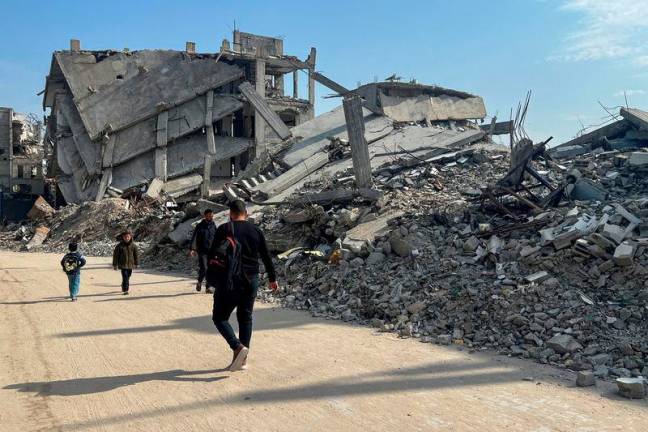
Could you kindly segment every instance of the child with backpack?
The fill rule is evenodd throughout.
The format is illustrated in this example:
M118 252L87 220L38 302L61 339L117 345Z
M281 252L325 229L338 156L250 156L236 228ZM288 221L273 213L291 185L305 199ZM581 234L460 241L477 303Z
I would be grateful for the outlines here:
M78 247L77 243L73 242L69 244L69 252L62 257L61 264L64 272L67 274L69 282L69 288L70 298L72 302L77 301L80 285L80 270L86 263L85 259L78 251Z

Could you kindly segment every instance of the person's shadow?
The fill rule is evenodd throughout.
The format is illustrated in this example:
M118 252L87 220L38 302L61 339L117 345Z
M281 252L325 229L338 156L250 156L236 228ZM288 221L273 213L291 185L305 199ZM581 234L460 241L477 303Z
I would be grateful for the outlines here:
M71 396L98 393L109 391L125 386L156 380L167 381L192 382L214 382L227 378L227 376L205 377L194 377L197 375L204 375L222 372L228 370L226 369L187 371L178 369L174 370L142 374L71 379L67 380L24 383L13 384L4 387L4 389L15 389L21 392L27 392L36 393L41 396L47 396L51 395L62 396Z

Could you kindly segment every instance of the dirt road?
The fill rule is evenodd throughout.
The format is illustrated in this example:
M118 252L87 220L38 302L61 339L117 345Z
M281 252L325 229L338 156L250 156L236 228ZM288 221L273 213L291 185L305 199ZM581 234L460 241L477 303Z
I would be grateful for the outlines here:
M134 274L130 297L119 294L119 274L110 269L106 258L90 258L83 274L80 300L74 304L67 300L66 276L58 269L59 255L0 253L0 430L5 431L97 430L106 431L191 431L210 430L255 431L505 431L645 431L648 423L648 402L621 400L608 385L587 389L573 388L571 373L499 356L477 354L374 333L371 329L312 318L306 314L258 303L249 370L232 374L223 370L232 356L210 321L211 296L195 293L191 281L182 277L139 270Z

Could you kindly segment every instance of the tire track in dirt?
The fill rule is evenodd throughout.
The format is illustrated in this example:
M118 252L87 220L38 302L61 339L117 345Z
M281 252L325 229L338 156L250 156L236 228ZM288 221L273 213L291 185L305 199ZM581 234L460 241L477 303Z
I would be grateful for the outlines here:
M10 348L11 353L35 353L38 364L43 367L39 370L45 372L46 381L50 381L52 376L50 367L47 363L40 330L32 315L28 312L26 304L18 304L18 314L12 317L7 314L2 314L4 325L11 329ZM62 431L60 424L50 408L47 398L51 391L51 384L35 384L29 393L18 393L18 399L25 408L29 421L34 427L33 431ZM10 362L11 376L24 382L29 382L35 378L24 366L24 356L17 356L13 355ZM4 269L0 281L14 293L18 295L20 301L25 300L20 285L22 281L8 270Z

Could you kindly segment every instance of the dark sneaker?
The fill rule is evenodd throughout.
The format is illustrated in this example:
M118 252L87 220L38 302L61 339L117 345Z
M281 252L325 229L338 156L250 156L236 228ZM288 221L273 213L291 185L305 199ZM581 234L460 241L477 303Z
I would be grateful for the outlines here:
M228 370L232 372L238 371L243 369L243 365L246 361L249 351L247 347L240 345L234 352L234 358Z
M196 285L196 287L195 287L197 292L200 292L202 287L202 285L199 281Z
M129 295L129 291L123 291L123 295Z
M208 286L207 286L205 290L205 293L208 294L213 294L214 292L214 288L212 288Z

